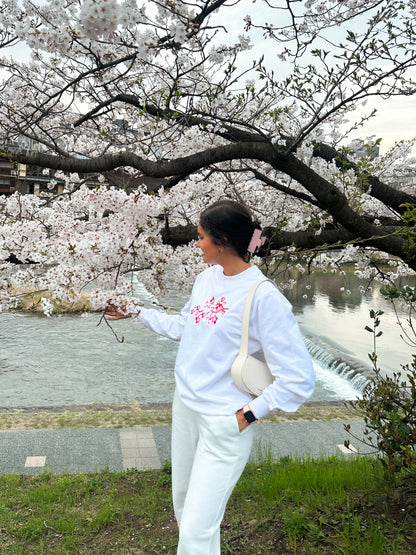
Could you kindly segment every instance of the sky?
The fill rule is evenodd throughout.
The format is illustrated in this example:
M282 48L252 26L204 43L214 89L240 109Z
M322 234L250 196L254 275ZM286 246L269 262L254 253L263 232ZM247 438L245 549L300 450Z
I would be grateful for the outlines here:
M375 138L382 138L380 153L383 154L399 140L411 140L416 138L416 96L409 97L395 97L384 100L380 99L376 101L369 102L366 108L369 112L371 107L376 108L378 112L376 116L366 123L360 132L354 132L350 138L360 138L364 139L374 135ZM413 156L416 156L416 147L413 147Z

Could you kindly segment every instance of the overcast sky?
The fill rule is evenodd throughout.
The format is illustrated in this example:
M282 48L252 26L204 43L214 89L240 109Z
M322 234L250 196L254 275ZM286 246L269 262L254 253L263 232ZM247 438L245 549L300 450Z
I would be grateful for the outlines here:
M376 116L366 123L361 132L354 133L353 137L365 138L372 135L376 138L382 138L381 149L382 154L396 142L403 139L410 140L416 137L416 99L414 95L410 97L396 97L385 100L379 99L368 104L368 105L377 108L378 112ZM416 149L414 146L412 155L416 156Z

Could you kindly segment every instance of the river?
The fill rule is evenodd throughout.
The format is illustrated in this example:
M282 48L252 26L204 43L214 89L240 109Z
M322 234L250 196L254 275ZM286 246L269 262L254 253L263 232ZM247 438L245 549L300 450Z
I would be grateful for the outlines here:
M2 345L0 360L0 407L39 407L91 403L125 403L135 401L142 403L171 403L174 387L173 370L177 343L156 335L137 322L124 320L113 323L113 329L124 342L118 342L112 330L103 322L99 325L100 315L46 317L42 315L3 312L0 316L0 334ZM412 349L400 339L400 330L390 304L382 298L377 284L364 295L358 292L358 283L352 275L344 292L345 277L316 272L310 276L300 276L294 289L284 292L292 303L295 314L313 358L317 377L317 387L311 401L325 401L357 398L366 380L363 374L363 367L371 368L367 354L373 350L372 335L363 328L371 323L368 313L371 308L385 311L380 324L384 334L379 338L378 349L380 366L387 372L398 370L401 363L411 362ZM183 305L185 295L171 294L160 301L177 309ZM154 298L139 285L137 295L143 303L150 303Z

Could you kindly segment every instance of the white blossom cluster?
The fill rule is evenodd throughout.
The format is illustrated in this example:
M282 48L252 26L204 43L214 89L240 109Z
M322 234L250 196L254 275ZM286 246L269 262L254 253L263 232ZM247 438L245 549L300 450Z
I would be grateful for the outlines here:
M106 52L104 42L115 44L123 43L126 37L135 37L134 47L140 52L145 53L148 48L154 46L158 40L157 30L168 32L178 44L187 41L188 27L194 15L193 9L188 9L185 3L166 0L150 5L146 2L139 3L135 0L70 0L64 3L59 0L47 0L39 5L26 0L20 4L9 0L7 13L2 18L8 28L13 27L17 35L32 48L54 53L71 53L86 54L87 44L83 44L84 40L92 41L102 53Z
M69 197L62 197L48 205L37 196L16 194L6 199L1 199L3 216L0 231L0 256L2 271L2 280L0 284L0 305L4 310L15 306L18 299L27 292L33 290L50 291L52 298L60 301L75 302L82 291L88 291L93 308L102 308L112 299L130 303L133 290L130 272L138 272L140 281L154 292L166 287L172 278L179 286L188 286L203 267L203 263L194 246L179 248L174 251L170 247L163 245L159 233L162 226L159 216L168 209L174 216L175 210L180 213L181 203L179 199L167 202L166 195L127 194L121 190L102 187L93 192L83 185ZM24 263L17 272L7 260L12 255ZM46 315L50 315L52 309L49 301L44 297L42 304ZM177 220L183 222L184 215Z

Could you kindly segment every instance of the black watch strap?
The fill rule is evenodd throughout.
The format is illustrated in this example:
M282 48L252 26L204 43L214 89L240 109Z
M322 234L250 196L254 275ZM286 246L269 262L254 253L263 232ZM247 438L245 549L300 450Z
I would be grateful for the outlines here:
M250 424L256 421L257 419L252 412L247 404L243 408L243 413L246 420L249 424Z

